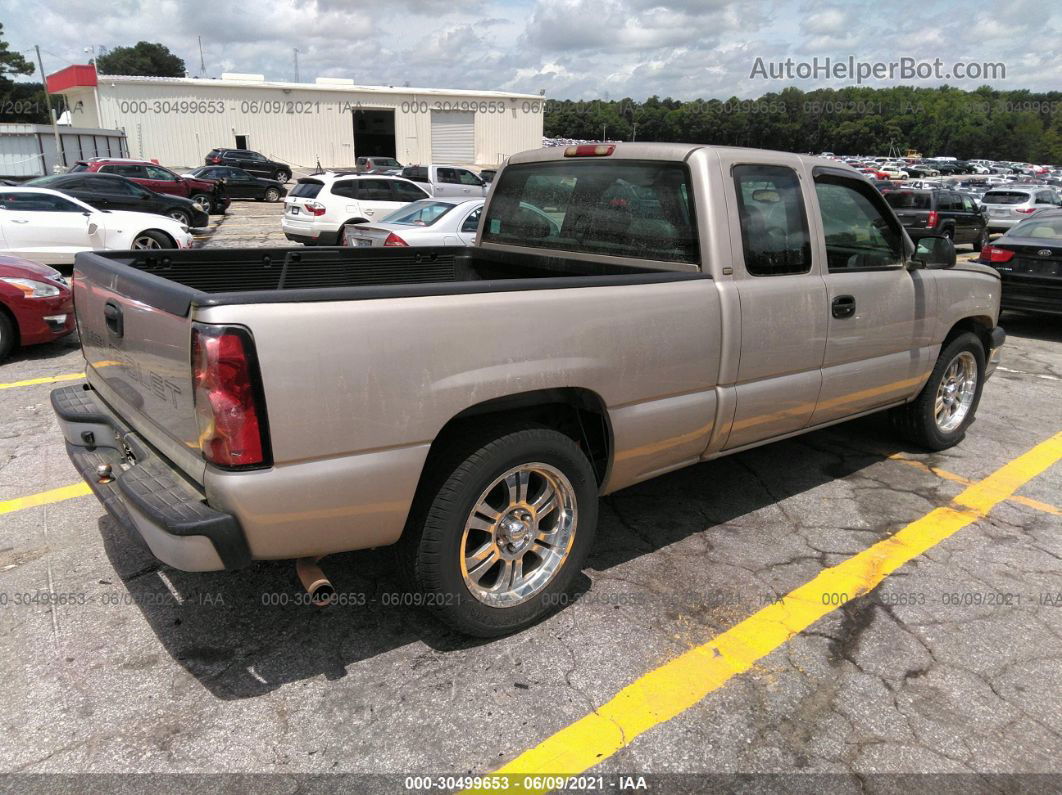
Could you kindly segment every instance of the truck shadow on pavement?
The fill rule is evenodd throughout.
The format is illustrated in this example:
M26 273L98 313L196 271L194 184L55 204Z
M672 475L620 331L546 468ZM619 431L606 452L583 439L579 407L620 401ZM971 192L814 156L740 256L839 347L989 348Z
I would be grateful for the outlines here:
M426 611L411 604L398 581L389 549L328 556L323 564L338 592L340 602L323 610L307 604L291 562L262 562L237 572L186 573L158 564L142 542L105 515L98 521L108 558L167 652L217 698L230 701L263 695L285 684L322 675L330 681L363 674L356 663L419 641L441 654L490 643L451 632ZM640 484L603 499L597 536L586 570L601 572L698 534L727 533L729 523L835 480L853 476L901 449L889 433L879 430L880 419L853 422L690 468ZM421 649L406 653L396 665L413 666L424 653ZM590 579L582 572L575 583L573 600L589 588Z
M999 325L1011 336L1050 342L1062 342L1062 316L1030 315L1004 311L999 320Z

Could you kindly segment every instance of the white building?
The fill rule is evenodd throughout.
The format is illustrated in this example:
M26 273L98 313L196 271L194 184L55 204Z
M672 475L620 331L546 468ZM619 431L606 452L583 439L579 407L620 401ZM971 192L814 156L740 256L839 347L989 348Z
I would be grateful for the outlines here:
M403 163L448 162L482 166L497 165L509 154L541 146L544 102L542 96L500 92L355 85L352 80L319 77L314 84L267 82L262 75L228 74L219 79L169 78L97 75L94 67L77 65L48 76L48 91L66 96L74 126L119 129L126 132L130 156L148 158L177 168L201 165L207 152L216 147L252 149L298 168L353 166L357 155L393 156Z

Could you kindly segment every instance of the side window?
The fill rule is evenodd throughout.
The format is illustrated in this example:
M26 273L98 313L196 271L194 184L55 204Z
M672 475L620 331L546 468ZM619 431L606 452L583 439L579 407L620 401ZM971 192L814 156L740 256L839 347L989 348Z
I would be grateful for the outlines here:
M44 193L30 192L13 192L0 194L0 208L20 212L85 212L84 208L62 197Z
M473 233L477 232L479 220L482 212L482 206L474 210L463 222L460 231L468 233Z
M394 201L395 199L387 180L361 180L358 189L358 198L362 200L375 201Z
M481 179L467 170L459 169L456 172L460 183L466 185L480 186L483 184Z
M1036 203L1041 204L1054 204L1053 194L1049 192L1039 192L1036 196Z
M746 269L751 275L766 276L805 273L809 272L811 264L811 247L805 210L798 179L795 172L787 167L768 165L738 165L733 168Z
M413 185L406 182L398 181L391 181L390 183L395 195L395 200L405 202L410 202L430 198L424 191Z
M160 181L167 181L172 182L176 181L175 175L167 170L159 167L151 166L144 166L148 179Z
M816 178L816 191L825 237L828 267L831 272L862 269L874 269L901 265L903 260L900 233L873 195L873 187L864 187L844 178L823 175Z
M346 198L355 199L359 198L358 185L355 180L347 180L334 183L331 188L331 194Z
M457 170L452 168L437 168L437 181L441 183L454 184L461 184L457 174Z
M976 213L977 209L971 197L963 195L962 197L963 209L968 213Z

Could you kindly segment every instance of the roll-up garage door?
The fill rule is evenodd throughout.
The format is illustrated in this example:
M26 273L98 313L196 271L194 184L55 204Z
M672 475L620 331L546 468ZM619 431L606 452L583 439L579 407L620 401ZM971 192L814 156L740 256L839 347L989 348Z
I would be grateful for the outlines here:
M474 112L456 111L432 111L431 122L432 161L436 163L448 163L471 164L475 162L474 143Z

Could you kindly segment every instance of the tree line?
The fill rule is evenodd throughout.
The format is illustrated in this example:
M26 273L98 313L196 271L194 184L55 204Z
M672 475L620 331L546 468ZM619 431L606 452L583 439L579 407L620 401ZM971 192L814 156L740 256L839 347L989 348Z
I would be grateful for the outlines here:
M1041 163L1062 163L1062 92L998 91L986 86L970 92L952 87L920 88L902 86L878 89L861 87L805 91L792 87L754 99L701 100L685 101L654 96L641 103L629 98L618 100L546 100L544 111L544 134L549 137L595 140L667 141L755 147L800 152L876 155L915 150L926 156L946 155L966 159L975 158Z

